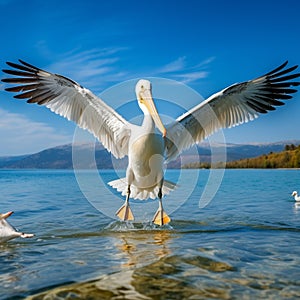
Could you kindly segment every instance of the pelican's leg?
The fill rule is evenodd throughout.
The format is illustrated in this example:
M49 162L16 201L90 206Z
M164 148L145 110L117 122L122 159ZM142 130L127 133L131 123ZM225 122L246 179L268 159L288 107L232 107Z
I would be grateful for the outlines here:
M130 189L130 185L128 185L126 198L125 202L121 207L116 213L117 216L123 221L135 220L131 210L129 205Z
M167 224L171 221L170 217L166 214L163 208L162 201L162 190L163 180L159 189L158 195L159 201L159 207L154 216L152 222L157 225L161 226Z

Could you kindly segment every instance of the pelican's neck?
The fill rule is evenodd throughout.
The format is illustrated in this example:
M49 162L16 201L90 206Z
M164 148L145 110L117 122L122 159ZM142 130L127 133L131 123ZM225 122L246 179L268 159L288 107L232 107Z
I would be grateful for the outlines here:
M151 115L147 112L146 114L144 111L144 119L142 125L143 131L146 133L153 133L155 129L155 124L153 120Z

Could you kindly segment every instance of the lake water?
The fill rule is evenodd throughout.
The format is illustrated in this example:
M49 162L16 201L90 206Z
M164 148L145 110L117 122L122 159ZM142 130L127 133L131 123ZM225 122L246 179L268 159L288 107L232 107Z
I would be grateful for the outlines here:
M199 209L199 200L209 175L209 170L197 170L169 171L166 178L175 181L182 179L179 188L164 199L166 210L171 213L172 222L163 228L155 228L148 220L157 207L157 201L140 202L132 201L132 210L137 213L140 222L135 224L125 224L110 218L110 207L116 208L123 202L102 183L98 185L92 172L83 171L75 176L73 171L33 170L0 170L1 212L12 210L16 213L8 221L23 232L36 233L33 239L16 239L0 246L0 299L91 299L294 299L300 297L300 207L295 206L291 193L300 188L300 170L226 170L222 183L212 201L203 208ZM110 171L102 171L100 177L103 182L113 179L116 174ZM101 210L106 214L101 213L94 206Z

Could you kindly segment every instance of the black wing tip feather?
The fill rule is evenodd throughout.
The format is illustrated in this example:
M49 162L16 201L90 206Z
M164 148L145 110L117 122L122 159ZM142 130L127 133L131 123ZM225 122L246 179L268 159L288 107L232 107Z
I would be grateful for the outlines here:
M247 90L250 85L254 85L256 90L252 95L246 96L246 104L256 112L264 114L268 112L276 109L276 106L281 106L285 104L284 100L288 100L293 98L293 94L297 92L298 90L290 87L296 87L300 85L300 73L293 73L298 68L298 64L291 67L287 67L289 61L285 61L285 62L276 68L262 76L250 81L240 83L230 86L223 91L223 95L240 94Z
M38 68L37 67L30 64L24 61L25 60L18 59L18 60L20 64L15 63L13 62L7 61L6 63L8 66L16 68L17 67L24 67L22 66L28 67L34 70L40 69Z
M61 75L57 74L53 74L36 67L20 59L19 60L20 64L9 62L5 62L13 69L7 69L1 70L7 74L12 75L12 77L2 79L2 82L16 85L12 87L5 88L6 91L11 92L20 93L14 96L14 98L19 99L27 99L27 103L36 103L42 105L52 100L60 95L61 91L54 90L49 86L48 86L46 81L44 81L46 75L47 79L49 77L45 74L49 75L50 80L52 80L54 84L58 85L60 90L67 87L72 88L75 86L83 87L73 80Z
M11 92L19 92L19 94L12 96L16 99L20 100L27 99L27 103L32 103L43 104L47 102L47 100L51 100L51 92L47 88L43 88L40 79L38 72L43 70L36 67L20 59L19 60L20 64L11 62L7 62L5 63L13 69L4 69L2 70L5 74L13 75L13 77L6 78L0 80L6 83L13 84L16 86L5 88L6 91Z
M18 60L20 64L12 62L7 61L6 63L9 67L13 68L13 70L9 69L2 69L3 72L12 75L23 76L23 74L17 75L19 74L14 74L18 72L24 71L28 73L35 74L39 71L45 71L24 61L20 59L18 59ZM12 73L13 72L15 73Z
M278 67L269 72L262 76L263 77L271 78L275 77L279 77L286 74L290 73L294 71L298 68L298 65L295 65L291 67L286 68L288 64L288 60L285 61L285 62ZM295 78L299 77L300 75L300 73L296 73L294 74L291 75L296 77ZM289 79L283 79L285 81Z
M18 60L20 64L7 61L6 64L12 68L14 69L2 69L3 72L10 75L17 76L19 77L13 77L1 79L2 82L11 83L22 83L20 82L16 82L19 80L24 82L25 83L29 82L30 80L35 81L33 80L37 78L39 70L41 72L52 74L35 66L28 63L20 59ZM58 77L64 80L68 81L73 84L81 87L83 87L73 80L67 77L63 76L59 74L53 74L53 75ZM26 78L20 78L22 77L29 77L27 81Z
M9 83L22 83L18 81L20 81L24 79L24 83L28 83L29 80L33 81L37 73L40 69L28 64L21 60L18 61L22 64L22 65L7 61L6 64L13 69L2 69L2 73L3 72L9 75L17 76L18 77L14 77L1 79L2 82ZM28 80L25 79L28 78Z
M296 73L292 73L298 68L298 64L291 67L286 68L288 61L286 61L286 62L277 68L263 76L264 77L265 77L267 82L266 85L271 89L274 91L281 92L284 94L291 94L296 92L298 90L292 89L289 88L292 86L298 86L300 85L300 81L294 81L294 80L299 78L300 76L300 72Z
M282 70L288 65L289 61L287 59L286 61L274 69L267 73L262 76L268 76L272 74L276 73ZM296 69L298 66L299 65L296 65Z
M26 67L30 68L36 71L41 71L43 70L26 62L20 59L19 58L19 62Z
M292 89L291 87L299 86L300 82L293 80L300 78L300 73L293 73L298 67L298 65L286 68L288 64L288 59L283 64L262 76L260 78L265 79L259 90L263 93L256 94L257 98L261 100L261 102L256 101L252 99L246 103L254 109L259 113L267 113L268 111L275 110L276 106L280 106L286 103L282 101L288 100L293 98L292 94L296 93L298 89Z
M9 67L20 70L27 71L37 71L41 69L38 69L38 68L31 65L19 59L18 61L22 64L20 64L16 63L7 61L6 63ZM7 70L1 70L4 72Z

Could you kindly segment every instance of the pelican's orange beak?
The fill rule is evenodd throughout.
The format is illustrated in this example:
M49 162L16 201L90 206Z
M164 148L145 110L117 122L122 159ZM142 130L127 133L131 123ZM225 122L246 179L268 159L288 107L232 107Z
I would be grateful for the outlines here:
M154 102L152 96L151 91L147 89L147 90L144 91L140 93L140 100L146 107L155 123L155 124L159 130L160 130L163 135L163 137L165 137L167 132L165 126L164 126L158 113Z
M1 214L0 217L0 219L6 219L12 215L14 213L11 211L4 214Z

